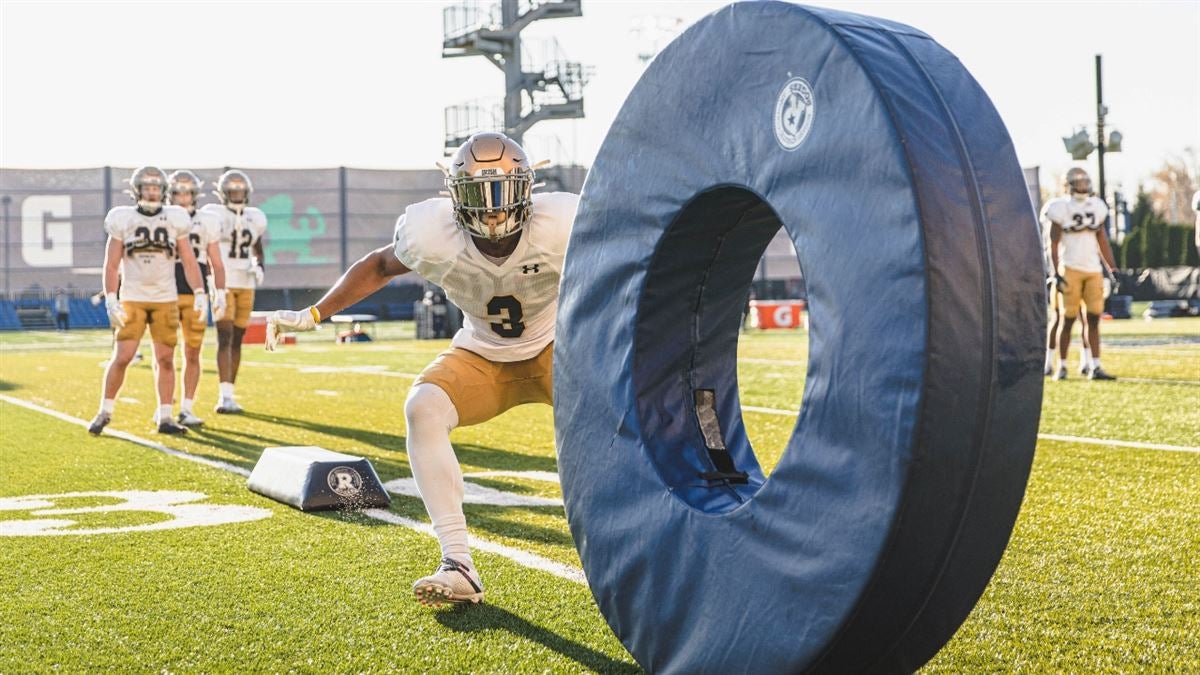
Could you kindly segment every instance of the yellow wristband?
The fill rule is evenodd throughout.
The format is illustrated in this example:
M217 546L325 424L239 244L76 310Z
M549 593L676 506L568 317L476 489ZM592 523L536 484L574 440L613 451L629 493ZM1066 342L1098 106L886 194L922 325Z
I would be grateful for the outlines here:
M322 319L319 311L314 305L309 308L314 320L314 323L320 323Z

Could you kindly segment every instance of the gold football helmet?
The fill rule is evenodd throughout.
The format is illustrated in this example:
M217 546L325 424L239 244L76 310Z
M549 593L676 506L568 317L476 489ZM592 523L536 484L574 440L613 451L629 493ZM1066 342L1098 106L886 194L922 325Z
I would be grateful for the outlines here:
M253 190L252 184L247 174L239 170L228 170L219 177L214 194L228 207L239 210L249 204L250 196Z
M1073 195L1083 195L1088 196L1093 194L1092 183L1091 179L1088 173L1085 169L1079 167L1075 167L1068 170L1065 180L1067 191Z
M534 171L524 150L514 141L503 134L494 132L485 132L472 135L456 152L446 173L445 182L453 205L456 224L470 235L496 241L518 233L528 221L532 213L531 195L534 184Z
M165 173L159 168L152 166L143 166L134 170L129 180L130 189L126 191L136 202L139 207L145 211L153 212L161 208L165 199L168 181ZM158 186L157 196L144 194L146 186Z
M168 193L168 197L171 203L176 203L176 195L184 193L189 193L193 196L191 204L194 208L200 196L200 191L203 183L194 172L184 169L174 171L169 177L168 182L169 188Z

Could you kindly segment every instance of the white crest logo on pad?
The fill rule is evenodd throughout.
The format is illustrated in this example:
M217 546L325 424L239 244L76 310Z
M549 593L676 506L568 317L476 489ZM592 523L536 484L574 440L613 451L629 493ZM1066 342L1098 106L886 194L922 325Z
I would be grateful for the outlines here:
M363 487L363 480L359 472L350 467L341 466L333 469L327 474L327 484L332 491L341 497L352 497L360 494Z
M794 150L801 145L810 132L814 117L814 99L811 87L807 81L794 76L785 83L777 98L774 114L774 131L777 141L784 150Z

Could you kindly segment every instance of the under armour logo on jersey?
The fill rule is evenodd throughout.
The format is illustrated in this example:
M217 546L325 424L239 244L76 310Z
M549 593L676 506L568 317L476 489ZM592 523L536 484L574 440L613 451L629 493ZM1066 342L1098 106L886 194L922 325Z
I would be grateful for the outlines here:
M540 263L535 263L531 265L522 265L521 268L522 274L534 274L539 273Z

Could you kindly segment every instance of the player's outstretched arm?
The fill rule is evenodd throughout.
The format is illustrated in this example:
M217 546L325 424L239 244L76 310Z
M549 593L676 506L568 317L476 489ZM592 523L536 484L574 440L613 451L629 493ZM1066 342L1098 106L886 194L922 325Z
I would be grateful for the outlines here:
M313 329L321 320L339 312L379 290L393 278L411 271L396 257L391 243L371 252L353 264L315 305L300 311L279 310L275 312L268 318L267 349L272 351L282 330L304 331Z

